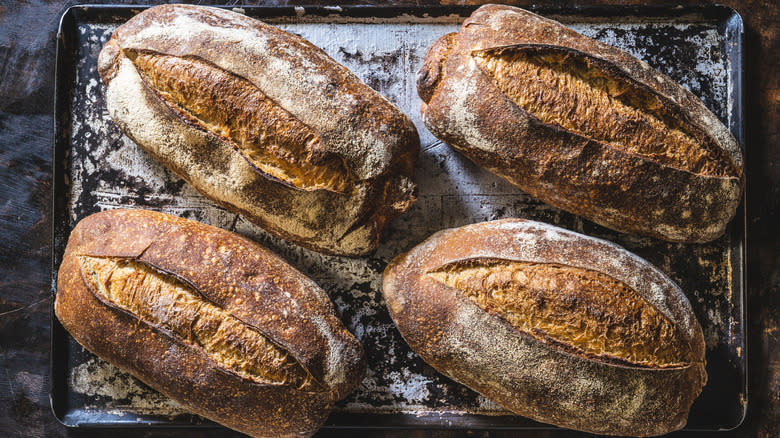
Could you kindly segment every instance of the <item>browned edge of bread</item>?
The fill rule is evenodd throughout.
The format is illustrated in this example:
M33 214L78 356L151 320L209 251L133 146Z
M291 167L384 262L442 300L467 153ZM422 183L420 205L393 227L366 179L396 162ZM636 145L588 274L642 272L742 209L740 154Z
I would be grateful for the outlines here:
M160 5L144 11L119 27L101 52L97 64L106 89L106 106L113 121L126 135L204 195L234 213L238 213L276 235L310 249L336 255L359 256L372 252L378 245L384 228L393 218L409 209L418 195L412 172L419 149L419 138L413 122L394 105L321 50L304 39L238 13L215 8L186 5Z
M634 233L677 242L706 242L721 237L740 203L744 183L743 160L739 144L715 115L692 93L630 54L582 35L554 21L511 6L485 5L476 10L463 24L459 32L445 35L432 45L417 77L423 120L430 131L480 165L545 202L618 231Z
M67 331L87 349L198 414L254 437L299 436L312 434L324 423L334 404L359 385L365 372L365 359L361 343L342 325L327 294L306 276L263 247L236 234L187 219L144 210L111 210L88 216L79 222L71 233L58 274L55 314Z
M440 231L407 253L397 256L385 269L382 289L391 316L408 345L435 369L518 414L545 423L597 434L644 436L661 435L684 427L690 407L706 382L705 347L702 330L685 295L667 276L639 257L614 244L542 223L517 219L506 219Z

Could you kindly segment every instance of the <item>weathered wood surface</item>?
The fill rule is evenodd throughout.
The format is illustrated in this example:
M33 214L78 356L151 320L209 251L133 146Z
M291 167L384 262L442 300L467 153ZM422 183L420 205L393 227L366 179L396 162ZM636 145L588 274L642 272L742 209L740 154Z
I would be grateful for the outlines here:
M70 5L89 1L0 0L0 237L0 372L0 436L29 437L104 436L104 431L68 431L57 422L50 410L48 397L49 367L51 220L51 156L55 38L59 16ZM741 427L722 436L749 437L780 437L780 346L778 330L780 319L780 240L777 231L780 220L780 170L774 165L779 162L780 82L776 73L780 62L780 8L774 0L741 1L719 1L739 11L745 23L745 90L746 159L749 184L746 199L748 222L748 261L749 407L747 419ZM116 437L145 436L237 436L222 430L185 433L169 430L142 431L113 431ZM453 437L458 436L488 436L485 432L399 431L395 432L371 432L373 436ZM516 435L535 437L585 436L574 432L554 431L526 431ZM366 432L347 433L323 431L322 436L368 436ZM493 432L490 436L515 436L510 432ZM697 3L696 2L653 2L658 4ZM279 0L268 4L291 4L296 3ZM598 4L612 4L618 1L600 0ZM573 2L555 1L549 3L565 5ZM240 1L214 2L199 3L246 3ZM115 1L112 3L141 3L136 1Z

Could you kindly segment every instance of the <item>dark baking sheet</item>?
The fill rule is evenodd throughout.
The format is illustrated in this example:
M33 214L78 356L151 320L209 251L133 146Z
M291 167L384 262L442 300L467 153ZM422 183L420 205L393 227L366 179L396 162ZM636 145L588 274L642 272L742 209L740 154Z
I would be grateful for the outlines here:
M506 412L483 397L438 374L408 349L386 313L379 289L381 272L388 261L439 229L506 217L522 217L546 222L616 242L652 262L678 283L687 294L706 334L708 383L692 408L687 430L728 430L741 424L747 405L744 317L745 227L743 206L723 237L709 244L683 245L614 232L539 202L477 167L431 136L420 122L413 77L431 40L452 30L473 11L474 7L242 7L245 13L309 38L406 111L419 129L423 148L416 168L421 197L413 209L392 223L376 255L360 259L324 256L275 239L238 216L213 205L141 151L111 124L102 99L102 85L96 71L96 56L114 28L144 8L121 6L76 6L63 15L58 36L55 101L53 274L52 290L56 295L56 271L71 229L79 219L97 211L124 206L157 210L192 218L244 234L273 249L324 287L330 294L346 325L362 342L368 355L369 373L360 388L337 406L325 428L424 428L517 429L549 427ZM536 12L561 21L581 32L630 51L692 90L726 123L742 144L742 21L738 14L729 8L710 6L679 8L652 7L530 8ZM81 348L53 317L51 402L56 417L70 427L137 427L142 426L219 427L192 414Z

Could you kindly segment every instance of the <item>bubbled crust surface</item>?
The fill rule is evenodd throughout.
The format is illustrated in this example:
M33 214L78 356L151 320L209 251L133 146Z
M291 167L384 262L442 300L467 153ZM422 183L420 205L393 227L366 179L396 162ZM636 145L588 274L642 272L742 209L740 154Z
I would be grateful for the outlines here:
M690 92L636 58L618 49L583 36L558 23L514 7L487 5L476 10L450 41L450 50L441 50L442 42L434 45L418 77L418 90L424 101L421 108L426 125L435 135L462 152L477 163L546 202L616 230L651 236L669 241L704 242L719 237L735 213L741 197L743 182L743 163L739 146L726 127ZM703 166L730 169L726 176L705 175L680 169L572 132L557 125L544 123L519 107L474 58L515 47L525 50L533 46L552 46L592 59L611 76L630 79L632 87L655 96L663 105L662 111L683 123L685 130L709 147L712 157L722 162ZM437 82L425 79L438 76ZM438 73L430 71L440 65Z
M319 49L301 38L239 14L212 8L183 5L162 5L143 12L119 27L101 53L98 61L100 74L107 86L106 99L109 114L124 133L205 195L229 210L243 215L273 233L306 247L326 253L354 256L367 254L377 247L384 226L396 216L409 209L416 198L413 169L419 148L419 139L414 125L400 110ZM261 171L238 151L230 136L203 129L209 123L196 123L173 105L142 78L129 55L136 53L192 59L225 72L251 86L288 116L305 124L299 136L319 139L309 144L308 156L291 160L304 165L327 159L342 162L350 184L348 188L299 188ZM226 92L241 96L248 92L247 87L228 87ZM274 117L265 113L258 117Z
M518 414L543 422L592 433L641 436L661 435L681 428L685 425L690 407L706 382L703 334L687 300L678 287L659 271L640 258L613 244L541 223L516 219L507 219L440 231L410 251L395 258L386 269L383 280L383 293L391 315L399 330L412 349L437 370ZM471 260L500 260L564 266L597 271L622 282L676 326L687 366L668 368L627 365L568 349L560 343L527 335L493 313L488 312L460 293L428 274L455 263L467 263Z
M326 293L309 279L269 251L238 235L196 222L164 214L140 210L113 210L92 215L79 222L71 234L59 272L55 314L75 339L89 350L202 416L253 436L296 436L313 434L326 419L335 401L342 398L359 384L365 370L365 360L362 348L337 317ZM89 290L76 256L109 257L135 260L182 281L194 288L207 300L253 328L291 354L325 389L319 392L305 392L286 385L264 385L243 378L222 368L201 351L190 347L149 324L142 323L130 313L108 305Z

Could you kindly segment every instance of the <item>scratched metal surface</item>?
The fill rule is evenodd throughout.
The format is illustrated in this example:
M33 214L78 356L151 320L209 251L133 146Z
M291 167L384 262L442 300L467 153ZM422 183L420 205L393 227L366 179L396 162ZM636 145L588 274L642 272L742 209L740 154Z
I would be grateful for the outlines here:
M346 10L245 9L249 13L309 39L409 114L419 130L422 148L416 171L421 196L411 211L392 222L378 251L370 257L354 259L321 255L274 238L241 217L214 205L146 154L113 125L105 109L102 85L96 70L97 54L118 24L133 14L128 9L92 8L72 12L62 29L58 63L55 153L55 269L70 230L79 219L98 211L121 207L147 208L190 218L246 235L275 250L328 291L348 328L362 341L368 356L368 373L360 388L340 403L327 424L331 427L372 426L405 426L490 428L539 427L535 422L508 414L491 401L436 373L410 350L392 324L380 294L381 273L388 261L442 228L507 217L520 217L539 220L616 242L652 262L678 283L689 297L706 337L709 382L692 409L688 429L730 429L741 422L746 402L743 312L744 225L738 217L725 236L709 244L683 245L614 232L544 204L481 169L430 135L420 120L414 77L429 45L441 35L456 30L467 9L438 10L424 18L425 10L378 10L374 15ZM552 16L585 34L633 53L690 89L741 138L738 41L741 22L724 9L709 8L692 14L660 9L634 11L627 9L560 11ZM51 391L55 414L68 425L103 426L159 424L203 426L212 424L187 413L180 406L82 349L54 323Z

